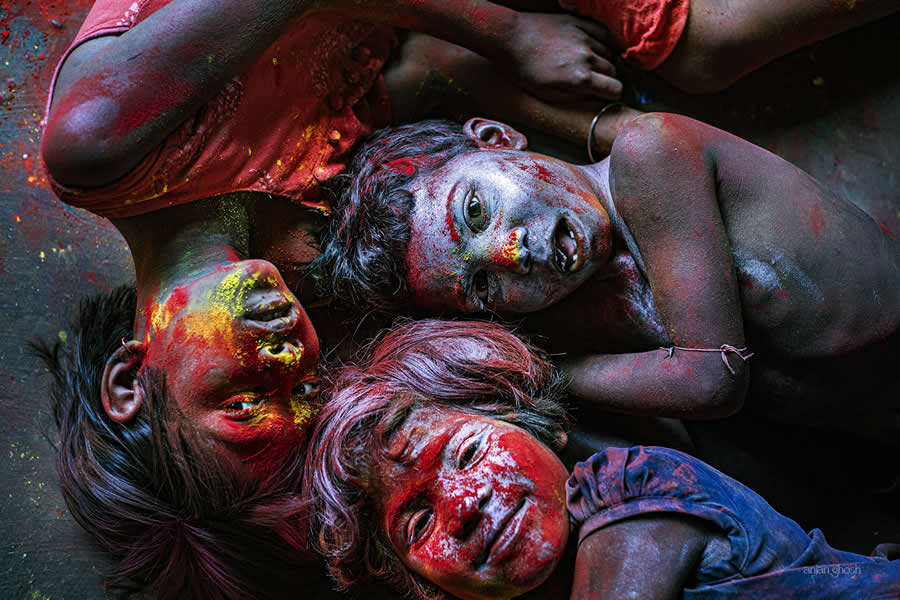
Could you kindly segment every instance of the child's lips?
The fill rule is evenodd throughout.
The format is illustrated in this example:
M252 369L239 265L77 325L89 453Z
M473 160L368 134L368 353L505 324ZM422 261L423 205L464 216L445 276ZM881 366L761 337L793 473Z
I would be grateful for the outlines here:
M519 504L510 510L491 537L485 550L486 555L485 564L495 564L505 559L511 550L514 550L515 542L519 535L522 524L530 505L527 497L521 500Z
M561 273L570 274L577 272L584 264L583 237L577 227L566 218L561 218L557 224L552 237L553 247L553 263Z
M293 332L300 322L300 314L299 307L283 295L273 300L269 299L262 302L250 300L245 308L244 318L249 325L256 329L272 333L286 333Z

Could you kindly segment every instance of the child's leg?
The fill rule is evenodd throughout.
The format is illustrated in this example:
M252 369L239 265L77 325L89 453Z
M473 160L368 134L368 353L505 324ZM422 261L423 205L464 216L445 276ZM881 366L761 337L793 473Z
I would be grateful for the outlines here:
M674 51L656 71L666 80L684 91L701 93L721 90L750 72L778 57L809 44L896 12L900 6L895 0L840 1L830 0L795 0L780 2L761 2L757 0L691 0L687 25Z

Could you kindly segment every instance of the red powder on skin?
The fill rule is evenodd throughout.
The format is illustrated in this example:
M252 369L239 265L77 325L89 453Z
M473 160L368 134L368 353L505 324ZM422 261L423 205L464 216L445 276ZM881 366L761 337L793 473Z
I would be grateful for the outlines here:
M520 241L515 230L510 233L507 241L497 254L493 258L493 262L498 265L508 268L513 268L517 266L518 262L519 252L521 248Z
M154 285L147 297L142 311L145 319L144 334L148 335L151 330L153 309L156 303L156 301L159 291L159 285Z
M551 185L565 185L556 178L552 172L551 172L542 165L532 162L528 164L517 162L516 165L519 169L526 172Z
M694 377L694 375L691 369L689 367L685 369L685 374L693 379Z
M446 230L449 234L452 241L457 244L460 242L460 237L456 229L453 217L452 208L452 195L448 197L446 205L446 214L445 218Z
M883 222L878 224L879 228L888 236L891 238L895 238L895 235Z
M228 246L221 242L217 242L216 245L220 247L225 253L227 258L229 261L238 262L240 261L240 257L236 251L232 247Z
M819 239L821 230L824 230L825 224L824 212L819 204L814 204L810 211L810 220L817 242Z
M471 11L470 13L470 17L472 21L479 24L483 24L489 22L491 19L491 13L490 9L486 8L479 8Z
M189 301L188 293L181 287L177 287L172 291L166 303L166 308L171 314L179 311L186 307Z

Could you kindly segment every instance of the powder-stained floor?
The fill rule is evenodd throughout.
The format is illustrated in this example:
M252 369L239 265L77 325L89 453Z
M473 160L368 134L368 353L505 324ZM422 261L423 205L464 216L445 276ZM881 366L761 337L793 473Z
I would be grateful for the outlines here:
M83 295L113 287L134 277L126 244L107 221L63 206L53 197L37 159L42 113L53 69L87 12L91 0L0 0L0 335L0 597L12 600L62 598L89 600L105 596L96 570L105 564L70 517L55 483L43 368L29 355L27 342L38 337L66 340L65 318ZM866 208L891 235L900 235L900 94L900 14L786 56L740 82L725 93L704 97L688 97L674 93L650 78L638 83L635 96L646 108L674 110L701 119L756 142L804 168L827 185ZM896 454L842 438L738 420L692 427L704 456L716 455L715 465L739 477L804 526L823 528L831 545L866 553L882 540L900 542L900 514L898 498L858 492L860 485L875 485L878 474L890 468L897 474Z

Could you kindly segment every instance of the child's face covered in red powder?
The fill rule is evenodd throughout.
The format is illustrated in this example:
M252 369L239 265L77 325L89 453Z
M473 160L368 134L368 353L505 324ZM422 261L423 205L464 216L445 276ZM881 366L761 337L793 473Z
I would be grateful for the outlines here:
M318 340L312 325L296 298L286 287L277 269L267 261L252 260L223 265L189 279L145 309L147 339L144 365L164 369L170 394L187 420L224 450L222 458L264 476L268 468L304 441L315 412L314 378L318 362Z
M446 410L422 409L415 411L392 437L388 450L391 458L383 458L374 473L380 522L399 557L413 571L461 599L502 598L514 597L540 585L554 569L566 546L569 524L565 501L566 470L554 453L526 431L499 420Z
M411 219L411 236L407 257L409 282L417 306L471 312L486 309L513 312L532 312L551 305L569 294L608 260L611 244L609 218L586 178L569 164L540 155L516 151L483 149L459 155L440 168L418 179L414 188L415 209Z

